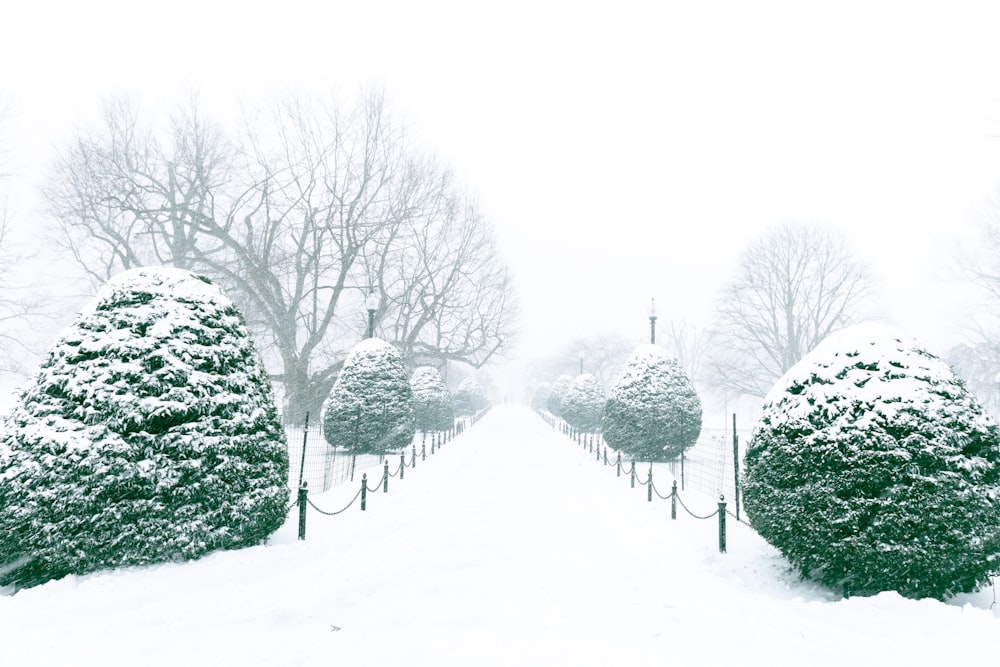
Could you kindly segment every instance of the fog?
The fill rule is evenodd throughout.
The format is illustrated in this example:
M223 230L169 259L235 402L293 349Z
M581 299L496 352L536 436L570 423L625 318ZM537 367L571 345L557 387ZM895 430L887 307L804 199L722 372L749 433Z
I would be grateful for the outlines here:
M939 353L968 337L972 316L983 311L982 296L958 279L955 266L1000 179L1000 81L995 64L1000 63L1000 6L990 2L936 4L843 2L818 10L797 2L724 3L505 3L486 8L460 2L306 2L221 4L185 1L140 6L129 2L43 2L7 3L0 11L0 87L13 103L8 157L16 176L11 185L18 238L39 246L42 215L32 189L74 129L94 122L108 93L136 94L152 105L172 106L193 90L218 108L233 109L237 98L290 89L384 87L389 107L474 193L496 228L501 250L516 279L521 307L519 336L498 382L516 385L521 364L535 356L557 354L574 338L614 331L641 343L648 335L647 306L655 297L661 318L709 325L714 300L738 261L741 250L771 224L790 221L826 224L844 232L877 277L879 298L868 305L869 316L901 327ZM80 287L57 284L49 262L29 277L65 295Z

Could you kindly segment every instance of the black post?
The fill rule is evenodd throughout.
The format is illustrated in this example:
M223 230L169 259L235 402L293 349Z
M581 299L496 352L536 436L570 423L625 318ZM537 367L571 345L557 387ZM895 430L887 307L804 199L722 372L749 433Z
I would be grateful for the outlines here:
M305 458L306 456L306 448L308 435L309 413L307 412L305 416L301 460L300 467L299 486L301 487L303 483Z
M384 463L383 486L383 493L387 493L388 491L389 469L389 465L387 459Z
M421 455L422 460L426 460L426 445L422 445L422 457Z
M433 455L435 452L435 440L432 436L431 443L431 454Z
M356 453L352 453L351 465L350 470L350 482L354 480L355 469L356 459Z
M719 526L719 550L722 554L726 552L726 503L723 495L720 495L720 498L718 506Z
M600 453L600 449L599 444L596 448L595 459L596 461L600 462L601 458Z
M685 488L685 454L683 449L681 452L681 489L684 490Z
M616 465L617 477L620 477L621 473L622 466L621 461L621 454L619 451L617 455Z
M671 498L671 519L676 520L677 516L677 482L678 481L674 480L672 485Z
M412 462L411 467L415 468L415 465L417 458L415 445L413 445L412 454Z
M603 458L603 462L606 467L608 464L607 451L606 446L604 449Z
M307 494L307 482L301 482L298 492L299 522L298 531L298 540L304 540L306 531L306 516Z
M366 511L367 485L367 473L363 473L362 481L361 498L361 511Z
M400 473L399 471L400 480L404 480L404 474L406 465L405 460L405 454L401 453L400 456Z
M652 479L653 477L653 467L651 462L648 473L647 486L647 499L650 503L652 501L653 489Z
M733 442L734 464L734 499L736 520L740 521L740 500L739 477L739 460L738 437L736 430L736 416L733 412Z
M634 459L631 463L631 469L630 473L631 483L631 488L634 488L636 478L635 467L635 463Z

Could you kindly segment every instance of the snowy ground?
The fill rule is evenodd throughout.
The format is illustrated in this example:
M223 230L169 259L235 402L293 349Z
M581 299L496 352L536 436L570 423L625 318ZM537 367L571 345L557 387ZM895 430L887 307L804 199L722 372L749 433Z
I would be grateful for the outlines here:
M894 594L844 600L821 588L797 581L781 557L746 527L729 520L728 554L718 553L716 520L669 519L669 502L646 502L646 492L615 476L525 408L501 406L400 480L392 478L388 495L372 494L364 514L356 506L335 518L309 512L307 541L296 541L296 512L268 546L212 555L199 561L69 578L0 598L0 665L570 665L759 664L763 665L992 664L1000 657L1000 609L989 590L951 603L906 600ZM356 493L356 485L345 484L312 499L321 509L339 509ZM689 492L684 498L693 511L712 512L715 500Z

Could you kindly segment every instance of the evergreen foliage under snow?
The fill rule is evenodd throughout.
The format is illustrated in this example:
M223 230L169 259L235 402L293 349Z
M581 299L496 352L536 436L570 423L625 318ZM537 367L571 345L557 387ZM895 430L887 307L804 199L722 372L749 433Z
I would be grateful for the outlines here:
M410 383L413 395L416 429L422 431L442 431L450 429L454 426L454 412L451 395L437 369L429 366L424 366L416 368L410 379Z
M563 418L573 428L583 431L596 431L600 426L606 400L603 387L598 379L593 374L585 373L575 377L562 399Z
M558 418L563 418L563 400L567 391L572 383L573 379L570 375L564 374L559 376L551 386L547 403L548 411L554 416Z
M636 460L643 461L671 460L696 443L701 431L702 405L693 385L677 361L656 345L646 344L636 349L627 362L621 377L609 393L602 420L603 436L609 444Z
M1000 435L992 419L946 364L917 344L882 326L861 325L833 334L787 373L769 394L745 458L744 505L752 526L776 547L806 576L854 595L893 590L905 596L942 598L951 593L973 591L1000 569Z
M28 586L64 576L107 568L195 558L214 550L259 544L280 526L286 517L288 463L285 436L274 405L271 387L241 315L222 291L205 279L179 269L157 268L128 270L107 284L71 326L61 334L3 424L0 453L0 582Z
M552 385L547 382L542 382L536 389L531 400L531 406L534 411L546 411L548 408L548 401L551 393Z
M459 384L453 398L453 403L455 411L457 415L466 416L474 415L489 407L490 403L484 391L479 383L473 378L467 378Z
M324 409L323 424L324 436L331 445L347 449L356 454L381 454L402 449L411 444L415 433L415 424L413 394L401 354L390 343L378 338L369 338L360 342L351 350L335 383Z

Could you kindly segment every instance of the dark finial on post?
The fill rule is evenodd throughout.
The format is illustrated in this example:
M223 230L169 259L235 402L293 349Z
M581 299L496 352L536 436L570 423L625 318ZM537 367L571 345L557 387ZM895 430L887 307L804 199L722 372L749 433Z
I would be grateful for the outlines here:
M363 473L361 484L362 484L361 493L361 511L366 511L367 485L367 473Z
M723 495L720 495L720 498L718 506L719 526L719 549L720 553L726 553L726 503Z

